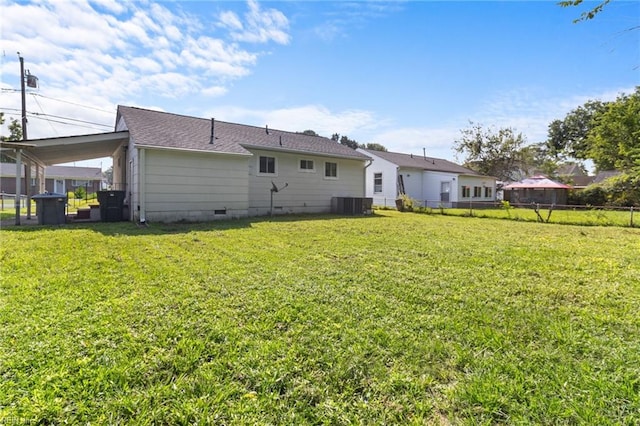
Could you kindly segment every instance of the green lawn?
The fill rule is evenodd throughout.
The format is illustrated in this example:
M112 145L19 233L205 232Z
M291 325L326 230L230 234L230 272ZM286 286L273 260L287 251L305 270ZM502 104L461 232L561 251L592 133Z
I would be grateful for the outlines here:
M326 216L246 220L201 224L152 224L146 228L127 223L10 228L0 230L0 424L16 422L118 424L565 424L640 424L640 230L632 228L564 226L526 222L378 211L373 217L349 218Z

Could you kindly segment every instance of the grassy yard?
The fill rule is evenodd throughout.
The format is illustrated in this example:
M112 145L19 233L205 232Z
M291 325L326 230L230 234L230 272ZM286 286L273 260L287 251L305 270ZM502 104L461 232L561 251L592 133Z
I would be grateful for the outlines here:
M123 424L569 424L640 424L640 229L561 225L380 211L366 218L291 217L198 224L151 225L147 228L128 223L9 228L0 231L0 422Z

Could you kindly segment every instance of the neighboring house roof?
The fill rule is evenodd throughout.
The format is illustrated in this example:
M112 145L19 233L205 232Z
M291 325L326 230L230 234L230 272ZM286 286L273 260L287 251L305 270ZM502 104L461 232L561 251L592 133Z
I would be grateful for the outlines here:
M455 173L469 175L482 176L479 173L444 159L409 154L361 149L369 154L374 155L395 164L400 167L409 168L414 168L431 171L435 171Z
M44 172L45 178L75 179L78 180L102 180L103 176L100 168L88 167L58 166L46 166ZM4 177L15 177L16 171L16 167L15 163L0 163L0 175ZM24 171L24 163L22 168Z
M510 184L503 187L503 190L526 189L571 189L572 187L568 185L554 181L542 175L539 175L524 179L521 181Z
M568 176L569 179L574 187L585 187L592 183L594 178L593 176L579 175L575 175L573 176Z
M209 119L199 118L126 106L118 106L118 118L123 117L134 144L142 146L247 155L251 155L247 148L272 150L366 160L370 158L346 146L327 138L260 127L232 123ZM210 144L213 132L214 139Z
M610 170L606 171L601 171L597 173L592 183L600 183L605 180L612 177L620 175L622 172L615 170Z
M557 175L562 176L587 176L583 169L582 166L576 163L567 163L559 166L556 171Z

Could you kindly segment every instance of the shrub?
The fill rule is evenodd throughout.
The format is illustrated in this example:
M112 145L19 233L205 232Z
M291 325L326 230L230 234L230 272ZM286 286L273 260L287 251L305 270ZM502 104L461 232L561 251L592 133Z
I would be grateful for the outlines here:
M81 199L85 198L87 194L85 188L81 186L79 187L77 187L74 193L76 199Z

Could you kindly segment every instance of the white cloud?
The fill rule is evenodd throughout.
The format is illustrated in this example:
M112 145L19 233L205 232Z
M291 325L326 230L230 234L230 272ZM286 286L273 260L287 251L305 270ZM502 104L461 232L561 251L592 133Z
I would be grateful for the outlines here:
M232 36L235 40L243 42L260 43L265 43L272 41L281 44L289 44L290 38L288 33L289 23L287 17L281 12L275 9L270 9L262 10L256 0L248 0L249 11L245 15L245 22L243 23L235 13L226 11L220 14L220 24L232 31Z

